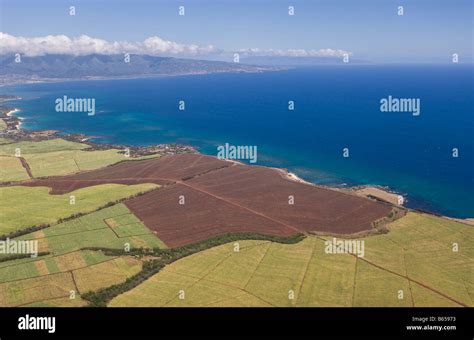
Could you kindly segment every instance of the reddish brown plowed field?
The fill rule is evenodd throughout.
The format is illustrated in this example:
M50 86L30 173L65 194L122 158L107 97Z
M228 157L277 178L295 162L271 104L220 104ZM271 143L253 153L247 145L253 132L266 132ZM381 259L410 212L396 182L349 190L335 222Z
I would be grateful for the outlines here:
M230 165L228 162L222 161L216 158L195 154L181 154L183 155L167 156L146 160L137 161L137 160L123 162L97 170L90 171L77 174L40 179L24 183L25 186L47 186L52 188L51 194L62 194L70 192L77 189L95 185L110 183L133 185L131 184L146 183L167 184Z
M167 156L157 159L124 162L98 170L67 176L25 182L24 185L41 186L48 186L52 188L52 193L65 193L83 187L105 183L117 183L128 184L145 183L170 184L168 186L126 201L126 205L169 246L178 246L230 232L256 232L273 235L285 236L299 232L317 231L338 234L350 234L372 229L372 222L388 215L391 210L391 206L337 191L292 181L286 178L280 170L263 167L253 167L219 160L208 156L187 154L185 155ZM184 195L185 205L179 205L179 195ZM295 203L291 206L288 201L290 195L294 197Z
M186 184L244 206L267 216L288 224L301 231L319 231L343 234L354 233L370 229L373 221L389 214L391 207L364 198L288 180L277 170L264 167L253 167L239 165L216 171L212 174L197 177L186 182ZM294 197L294 205L289 205L288 200L290 195Z
M157 236L170 247L175 247L203 240L213 236L236 232L254 232L278 236L288 236L295 233L296 231L281 224L255 214L245 209L195 190L182 184L178 184L154 191L141 196L125 201L125 203L131 211L151 229L157 232ZM184 196L185 200L183 205L179 204L180 195Z

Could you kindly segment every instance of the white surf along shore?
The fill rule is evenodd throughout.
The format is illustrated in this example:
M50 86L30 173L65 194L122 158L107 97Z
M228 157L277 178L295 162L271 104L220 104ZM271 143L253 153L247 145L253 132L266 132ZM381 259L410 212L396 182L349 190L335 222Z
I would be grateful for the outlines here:
M328 186L321 186L326 188L339 191L343 191L347 193L351 193L355 194L359 196L368 197L375 197L379 199L390 203L397 206L403 206L406 200L405 199L399 200L400 195L389 190L375 185L366 185L352 188L340 188ZM294 173L285 171L285 175L288 179L293 181L310 185L320 186L314 183L306 181L298 176Z
M16 126L17 129L20 129L22 124L22 121L25 119L22 117L17 116L14 114L21 111L21 110L17 108L14 109L6 113L6 116L11 117L11 116L15 116L18 120L18 124Z

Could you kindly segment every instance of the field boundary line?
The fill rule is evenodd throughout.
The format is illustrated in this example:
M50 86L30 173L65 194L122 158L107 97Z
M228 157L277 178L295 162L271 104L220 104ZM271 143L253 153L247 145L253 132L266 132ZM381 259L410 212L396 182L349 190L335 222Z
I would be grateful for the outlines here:
M153 235L154 237L160 239L152 232L148 232L150 233L136 234L132 235L120 236L117 238L122 239L132 237L136 237L148 235Z
M221 259L218 262L209 272L200 277L198 276L190 275L168 270L169 271L176 274L189 277L191 278L198 279L186 287L186 289L191 288L201 281L206 280L211 282L213 282L205 277L209 275L209 274L213 272L216 268L231 256L234 254L231 252L225 256ZM179 294L172 296L172 298L168 300L165 304L161 305L163 307L174 301ZM249 249L252 247L250 246L245 249ZM255 248L258 245L254 245ZM153 275L156 275L160 272L157 273ZM215 283L220 283L216 281ZM245 289L241 289L244 290L246 293ZM234 287L232 288L236 288L238 287ZM200 253L202 252L197 252Z
M184 182L185 181L189 181L201 176L207 175L211 173L219 171L225 169L233 167L236 164L232 164L230 165L227 164L225 165L211 169L205 170L201 172L194 175L182 178L180 180Z
M241 293L241 294L234 297L226 298L225 297L213 302L202 304L201 307L205 307L204 308L212 306L214 304L218 303L232 299L238 299L242 297L247 294L244 292Z
M369 264L375 267L388 272L397 276L410 280L415 283L429 290L438 294L451 301L456 303L461 306L465 307L469 307L467 305L433 288L419 281L410 278L410 277L399 274L389 269L385 268L365 259L360 258L360 260ZM352 255L356 257L358 256L351 254Z
M471 305L472 304L474 300L473 297L473 296L468 288L466 284L466 280L463 278L462 277L463 284L469 297L471 301Z
M351 303L351 307L354 307L355 298L356 288L357 278L358 262L358 258L356 255L355 268L354 272L353 289Z
M360 260L377 268L385 271L397 276L413 282L439 295L459 305L465 307L469 307L465 304L457 300L442 292L441 292L434 288L430 287L430 286L419 281L411 278L407 275L403 275L391 270L374 263L368 260L363 258L359 258L358 256L354 254L349 254L356 258L356 260ZM405 268L406 270L406 265ZM355 283L354 286L355 288Z
M408 271L406 259L406 252L404 248L402 248L403 256L403 263L405 270L405 276L408 278ZM415 307L415 303L412 290L411 284L411 280L409 278L408 281L408 282L410 294L411 299L412 307Z
M291 229L299 233L304 233L304 232L286 223L270 217L264 214L251 209L230 200L216 195L211 193L207 191L190 185L183 181L179 182L178 183L186 186L196 191L206 194L215 198L222 201L240 208L252 213L252 214L260 216L275 223L277 223L283 226Z
M79 173L80 171L81 173L81 170L74 155L73 154L72 158Z
M202 278L194 283L193 285L199 281L206 281L208 282L217 284L236 289L242 292L243 294L236 297L230 297L231 299L239 297L245 294L252 296L265 303L270 305L271 306L276 307L275 305L268 301L243 288L226 283L206 278ZM193 275L183 274L175 271L169 270L167 270L171 273L191 278L196 279L198 279L198 277ZM172 298L174 299L176 296Z
M213 268L209 270L209 272L198 278L199 277L194 277L199 279L196 279L198 280L194 282L189 285L186 289L191 288L201 281L206 279L204 278L211 273L214 270L228 258L233 254L231 253L229 253L217 262L217 263ZM172 299L166 302L163 306L165 306L174 300L179 294L175 296L174 295Z
M253 271L249 277L249 278L245 284L243 288L245 291L246 289L253 277L258 268L262 262L263 260L266 256L272 244L272 242L269 242L264 254L263 255L257 263Z
M46 239L56 237L72 235L77 234L89 232L105 229L108 229L108 227L101 227L103 228L99 228L88 230L78 231L67 233L56 235L52 235L41 237L29 239L26 240L35 240ZM45 228L43 229L47 229L49 228ZM27 233L26 235L28 235Z
M299 304L298 303L298 301L300 297L300 293L301 293L308 269L311 262L312 261L316 246L316 242L317 240L315 237L313 240L313 244L308 262L306 264L302 279L299 286L297 300L296 298L295 305Z
M106 218L101 220L103 221L102 222L106 225L108 229L112 231L116 237L116 238L120 238L120 237L117 233L106 221L106 219L108 219L110 218Z
M26 263L28 263L35 262L39 260L43 260L47 258L52 258L65 255L70 254L74 252L81 251L81 249L75 249L77 250L72 250L64 253L58 254L50 253L46 255L43 255L43 258L35 257L34 259L33 257L29 258L31 260L20 263L11 264L4 266L0 267L0 270L4 268L13 267L13 266L22 265ZM16 260L12 260L10 261L15 261ZM9 261L5 261L8 262L10 262Z
M77 285L77 283L75 279L74 272L74 270L73 270L68 271L70 272L74 286L77 292L80 296L81 293Z
M6 281L0 282L0 285L8 283L12 283L20 281L34 279L39 278L66 273L77 270L82 269L111 261L116 259L120 257L121 256L116 256L111 259L108 259L94 264L82 266L75 269L63 271L59 271L54 273L50 273L42 275L36 275L31 277L20 279ZM31 261L27 263L34 262L35 261ZM15 264L18 265L22 265L20 264ZM62 255L57 255L60 256ZM16 265L11 265L14 266Z
M49 301L59 299L65 298L69 297L69 295L65 295L65 296L54 297L52 298L37 300L28 303L17 305L12 306L11 308L15 308L22 307L35 303L46 301Z
M268 304L271 306L276 307L274 304L251 292L243 288L242 288L224 283L212 280L206 279L204 279L204 281L208 281L214 283L215 283L233 288L234 288L243 292L248 295L252 296L263 302Z

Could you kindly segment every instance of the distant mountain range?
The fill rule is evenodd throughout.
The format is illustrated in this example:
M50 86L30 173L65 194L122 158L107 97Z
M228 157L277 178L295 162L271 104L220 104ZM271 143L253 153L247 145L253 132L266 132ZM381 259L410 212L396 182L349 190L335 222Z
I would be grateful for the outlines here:
M272 70L276 68L265 66L258 66L239 63L232 63L220 61L216 61L149 56L145 55L130 55L130 63L124 62L124 55L103 55L94 54L85 56L53 55L30 57L22 56L19 63L15 62L15 55L6 55L0 56L0 83L11 83L46 80L81 79L120 78L168 75L177 75L200 74L230 72L260 72Z

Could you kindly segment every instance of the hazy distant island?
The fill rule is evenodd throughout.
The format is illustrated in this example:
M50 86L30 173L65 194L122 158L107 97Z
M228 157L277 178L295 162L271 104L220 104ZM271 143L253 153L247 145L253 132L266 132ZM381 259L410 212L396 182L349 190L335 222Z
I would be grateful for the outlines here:
M93 54L82 56L51 54L33 57L21 56L20 62L17 62L14 54L0 55L0 84L6 84L47 81L93 79L133 78L142 77L187 75L217 73L255 73L259 72L281 70L284 66L261 66L230 62L153 56L131 54L128 59L123 55L107 55Z

